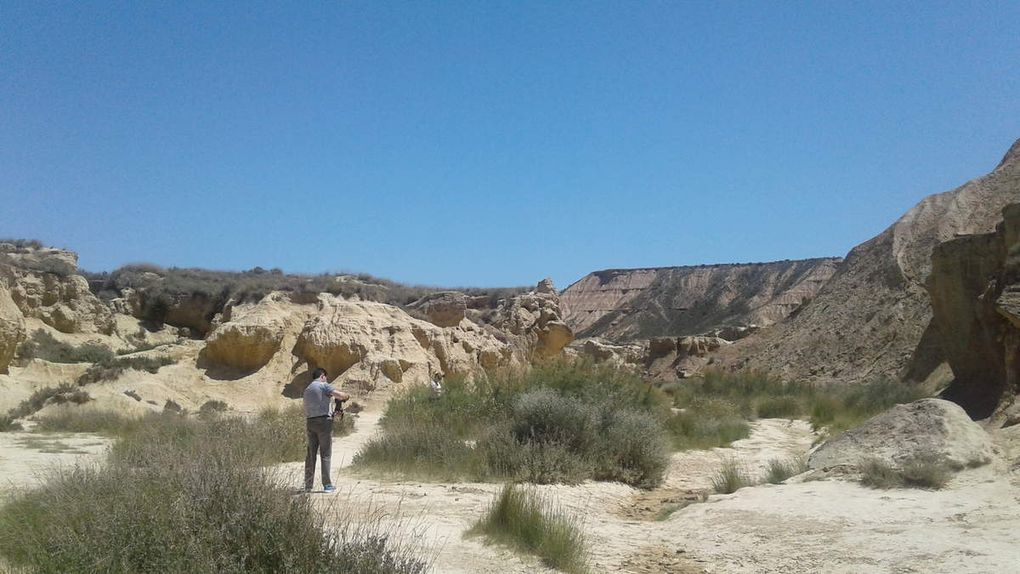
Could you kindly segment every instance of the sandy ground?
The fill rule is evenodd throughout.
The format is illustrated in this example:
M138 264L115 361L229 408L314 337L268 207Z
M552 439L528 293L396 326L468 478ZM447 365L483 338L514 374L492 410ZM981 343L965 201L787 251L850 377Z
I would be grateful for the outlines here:
M815 438L805 422L771 419L754 422L751 436L727 448L674 454L663 486L646 492L619 484L590 482L575 486L554 485L534 487L580 519L591 543L593 572L652 573L948 573L959 574L1020 571L1020 549L1015 540L1020 524L1020 468L1006 464L1020 453L1020 426L997 437L1004 458L991 465L959 473L944 491L872 490L847 481L829 480L745 488L731 495L710 495L712 477L724 460L735 459L750 472L760 474L770 459L803 456ZM438 484L380 480L360 476L348 469L355 452L377 431L382 403L372 403L359 415L355 433L336 441L332 467L337 494L314 493L312 498L319 510L338 519L370 522L432 559L434 573L514 573L551 572L536 560L464 535L493 499L502 485L485 483ZM90 435L68 435L0 432L0 494L37 483L49 468L98 460L109 445L108 439ZM301 463L280 464L281 479L297 488L301 485Z
M591 543L593 572L660 573L866 573L951 572L955 574L1020 571L1020 546L1015 545L1015 534L1020 528L1020 481L1004 462L960 473L944 491L867 489L849 481L829 480L745 488L731 495L710 495L712 477L724 460L735 459L750 473L761 475L770 460L804 456L815 438L806 422L771 419L754 422L751 436L726 449L674 453L664 485L648 492L617 484L591 482L576 486L540 486L535 488L580 518ZM356 433L335 443L333 472L339 495L313 494L320 509L352 504L387 527L404 531L404 541L433 557L435 573L507 572L551 572L534 559L463 536L495 496L501 485L480 483L441 484L372 480L346 470L359 447L377 431L378 412L362 412ZM301 464L284 465L295 485L300 484ZM678 509L663 517L663 508Z
M100 461L111 443L110 439L96 435L80 434L13 432L0 433L0 496L11 491L39 484L52 469L64 466L71 466L84 463L88 464Z

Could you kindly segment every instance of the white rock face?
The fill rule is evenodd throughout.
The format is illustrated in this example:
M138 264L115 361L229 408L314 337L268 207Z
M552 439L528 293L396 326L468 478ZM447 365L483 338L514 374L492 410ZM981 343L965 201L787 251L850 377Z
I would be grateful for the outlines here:
M916 457L931 456L957 469L991 462L993 454L992 442L988 434L966 414L962 408L954 403L938 399L924 399L903 405L899 405L871 419L858 428L850 430L818 447L810 456L809 465L812 469L856 469L864 461L875 458L898 468L905 462Z

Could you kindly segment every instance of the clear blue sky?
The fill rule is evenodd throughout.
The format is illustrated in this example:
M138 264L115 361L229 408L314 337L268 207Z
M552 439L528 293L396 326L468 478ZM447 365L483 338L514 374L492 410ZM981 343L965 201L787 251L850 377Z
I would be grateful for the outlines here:
M1016 2L575 2L63 3L6 0L0 7L0 236L30 237L78 251L83 268L104 271L129 262L230 269L273 266L296 272L356 270L407 282L437 285L519 285L551 275L561 288L594 269L837 256L879 232L925 195L950 189L991 170L1020 133L1020 3Z

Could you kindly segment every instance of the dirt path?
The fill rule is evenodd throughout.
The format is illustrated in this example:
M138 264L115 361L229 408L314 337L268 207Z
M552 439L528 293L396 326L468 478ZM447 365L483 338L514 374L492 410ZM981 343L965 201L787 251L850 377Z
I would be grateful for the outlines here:
M61 466L71 466L85 462L95 462L99 460L112 442L108 438L90 434L40 433L22 432L0 432L0 497L16 489L30 487L41 483L48 471Z
M595 572L699 572L695 562L675 550L674 535L653 519L661 507L678 493L709 491L713 475L726 458L736 458L754 470L761 468L772 458L786 458L805 454L813 437L806 422L765 419L752 424L752 437L735 443L732 448L674 454L663 486L648 492L620 484L589 482L577 486L547 485L534 488L579 518L588 534ZM353 506L363 519L381 524L385 528L404 531L407 541L435 559L434 572L457 573L497 572L502 573L551 572L531 557L519 555L500 547L487 545L480 539L462 537L492 501L502 485L489 483L442 484L376 480L345 471L356 451L378 431L379 412L372 409L360 413L354 433L335 442L331 473L340 490L339 495L314 494L316 503L323 512ZM296 463L282 465L288 480L299 486L303 465ZM647 512L633 511L646 506Z

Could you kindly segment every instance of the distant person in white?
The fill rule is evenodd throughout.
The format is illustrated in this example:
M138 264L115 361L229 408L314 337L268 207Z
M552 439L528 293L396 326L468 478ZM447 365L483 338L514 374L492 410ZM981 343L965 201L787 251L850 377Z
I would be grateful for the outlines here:
M327 382L327 372L321 368L316 368L312 374L313 380L304 391L303 400L308 441L308 445L305 462L305 492L310 492L313 487L317 453L321 459L321 473L324 492L335 492L330 476L330 464L332 440L332 414L330 410L331 399L335 398L341 402L349 400L350 396Z

